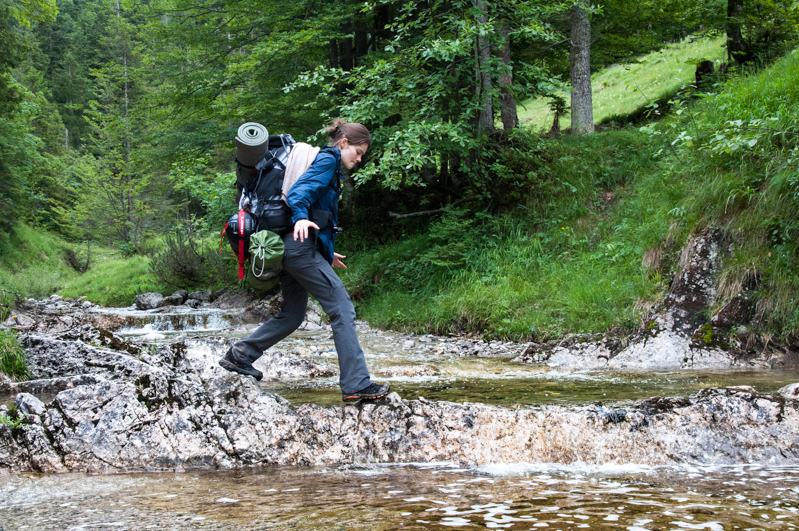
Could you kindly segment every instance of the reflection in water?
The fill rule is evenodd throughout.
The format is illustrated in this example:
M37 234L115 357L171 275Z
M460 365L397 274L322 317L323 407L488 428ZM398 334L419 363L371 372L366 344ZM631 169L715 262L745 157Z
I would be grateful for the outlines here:
M7 529L84 529L102 527L121 529L169 528L174 529L344 529L348 530L439 529L462 527L518 529L626 529L634 531L665 529L796 529L799 524L799 467L763 467L757 466L654 468L629 465L603 467L579 465L498 465L465 470L448 464L325 468L274 467L248 470L107 476L66 475L48 476L0 476L0 520Z

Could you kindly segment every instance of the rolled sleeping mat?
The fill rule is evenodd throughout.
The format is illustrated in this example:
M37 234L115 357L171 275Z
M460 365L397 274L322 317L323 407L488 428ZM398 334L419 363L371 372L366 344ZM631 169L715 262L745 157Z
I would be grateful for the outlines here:
M253 122L249 122L240 126L235 137L236 149L236 158L242 165L249 166L254 166L264 158L268 151L269 147L269 136L266 127L258 123ZM237 180L240 185L246 184L252 174L252 170L248 168L241 168L237 174Z

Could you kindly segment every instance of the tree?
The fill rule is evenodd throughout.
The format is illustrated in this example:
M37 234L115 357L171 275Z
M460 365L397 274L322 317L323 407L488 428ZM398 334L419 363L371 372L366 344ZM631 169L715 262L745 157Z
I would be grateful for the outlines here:
M589 16L590 0L580 0L571 7L571 50L570 54L571 92L571 126L572 134L580 135L593 133L594 129L593 116L590 57L591 53L591 25Z

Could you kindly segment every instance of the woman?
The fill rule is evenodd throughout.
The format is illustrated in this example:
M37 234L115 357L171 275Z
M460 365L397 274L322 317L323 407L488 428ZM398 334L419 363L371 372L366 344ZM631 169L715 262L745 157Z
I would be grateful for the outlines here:
M370 133L363 125L338 119L329 128L330 146L321 150L311 166L292 187L287 197L292 213L293 231L283 237L285 248L280 277L283 301L280 313L262 325L250 336L236 342L219 363L224 369L261 379L263 374L251 365L265 351L297 329L305 317L309 292L313 295L330 318L340 369L340 384L343 402L356 402L362 399L378 399L387 395L390 386L372 383L356 333L354 307L341 281L333 271L333 267L347 268L341 260L347 257L334 252L334 242L338 219L338 204L343 176L341 167L351 170L360 161L371 143Z

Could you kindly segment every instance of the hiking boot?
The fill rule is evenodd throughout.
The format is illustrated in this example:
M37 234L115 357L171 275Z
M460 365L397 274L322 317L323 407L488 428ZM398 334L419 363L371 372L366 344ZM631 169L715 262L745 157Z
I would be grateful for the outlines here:
M370 386L355 393L343 394L342 398L345 403L350 403L357 402L360 400L368 400L381 399L387 395L389 391L389 384L376 384L372 383Z
M259 381L263 379L263 373L253 367L252 363L248 361L243 362L235 359L232 352L232 348L226 352L224 357L219 361L219 365L226 370L253 377Z

